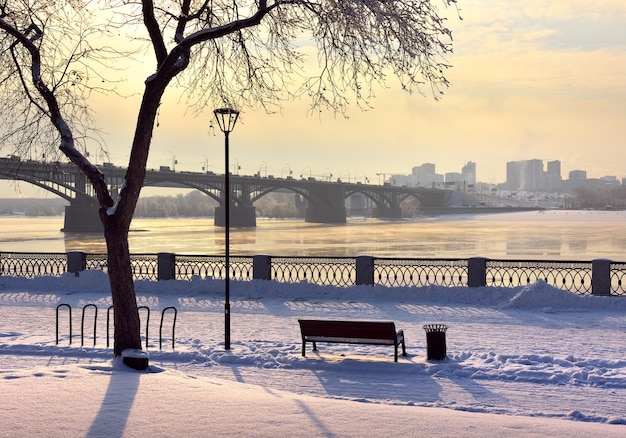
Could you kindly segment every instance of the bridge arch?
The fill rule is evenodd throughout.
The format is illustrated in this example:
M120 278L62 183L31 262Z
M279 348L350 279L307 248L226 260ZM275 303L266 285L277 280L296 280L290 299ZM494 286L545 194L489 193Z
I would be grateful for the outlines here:
M354 194L361 193L373 202L373 217L402 217L400 203L413 195L421 205L432 207L445 206L446 198L442 190L391 186L322 181L311 178L305 179L262 177L258 174L253 176L230 175L231 207L231 225L234 218L244 217L239 226L256 226L256 216L253 203L272 192L280 190L290 191L300 196L307 204L305 218L307 222L330 223L346 223L346 199ZM18 157L0 158L0 179L21 180L42 188L71 202L66 209L65 231L84 231L83 227L92 227L95 232L102 227L98 212L98 206L93 189L86 179L72 163L51 163L28 160L23 162ZM168 169L147 169L144 187L169 187L199 190L218 203L215 220L216 226L225 224L224 218L220 218L225 196L224 177L210 172L175 172ZM112 193L122 185L126 175L126 169L109 163L104 163L100 168Z

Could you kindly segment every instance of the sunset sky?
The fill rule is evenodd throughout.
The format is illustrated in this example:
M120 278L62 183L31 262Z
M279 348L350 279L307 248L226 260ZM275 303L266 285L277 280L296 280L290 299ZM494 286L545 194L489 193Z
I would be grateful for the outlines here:
M295 102L285 105L282 114L274 115L245 111L230 138L231 169L238 164L241 174L252 174L262 169L275 176L299 175L327 176L378 183L381 174L409 174L412 167L428 162L435 163L437 173L456 172L469 160L477 163L477 180L490 183L505 182L506 161L531 159L562 160L562 178L567 179L569 170L586 169L589 177L626 176L626 2L622 0L553 0L459 0L461 21L453 8L446 11L454 39L454 54L448 58L453 67L447 74L452 85L441 100L435 101L432 97L402 93L394 80L389 81L389 89L378 91L371 111L364 112L352 107L349 120L329 114L308 116L308 101ZM199 118L184 116L185 108L179 104L173 89L164 102L148 165L154 168L177 161L176 170L200 171L207 155L210 171L223 173L223 135L219 132L208 133L212 108ZM95 108L104 131L113 164L126 165L137 107L136 100L113 98ZM140 90L142 78L136 81Z

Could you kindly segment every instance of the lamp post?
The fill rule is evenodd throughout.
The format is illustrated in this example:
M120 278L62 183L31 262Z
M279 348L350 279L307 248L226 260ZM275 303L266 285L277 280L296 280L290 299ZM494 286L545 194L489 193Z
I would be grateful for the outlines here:
M229 246L230 232L230 192L229 169L229 133L233 130L239 115L239 111L231 108L219 108L214 110L214 114L220 129L225 134L225 166L224 201L225 248L225 302L224 306L225 320L225 349L230 350L230 250Z

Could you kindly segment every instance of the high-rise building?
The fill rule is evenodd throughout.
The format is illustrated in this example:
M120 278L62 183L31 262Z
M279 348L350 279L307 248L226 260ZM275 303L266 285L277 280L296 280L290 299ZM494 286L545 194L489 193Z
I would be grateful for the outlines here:
M462 168L461 173L463 176L465 181L468 186L472 186L476 184L476 163L470 161L465 164Z
M531 160L525 160L521 162L521 184L519 190L528 192L539 191L543 189L543 160L533 159Z
M547 170L544 176L543 191L552 193L560 192L562 188L561 163L559 160L555 160L547 162Z
M506 163L506 189L508 190L515 191L519 190L521 180L520 163L519 161L512 161Z
M558 160L555 160L547 162L547 174L550 175L556 175L560 177L561 177L561 162Z
M435 169L435 164L431 163L426 163L412 168L412 179L415 186L427 187L431 187L435 184L442 183L444 179L443 175L436 174Z
M530 160L526 160L510 162L507 162L507 175L506 186L508 190L517 191L526 191L531 192L543 190L544 180L543 161L538 159L532 159Z

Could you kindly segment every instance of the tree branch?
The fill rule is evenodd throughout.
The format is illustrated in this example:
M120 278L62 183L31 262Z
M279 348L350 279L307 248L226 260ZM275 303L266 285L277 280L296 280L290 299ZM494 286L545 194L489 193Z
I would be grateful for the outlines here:
M157 21L154 12L154 4L152 0L142 0L142 9L145 26L151 39L157 61L157 65L159 66L163 63L167 56L167 50Z
M60 136L60 143L59 148L88 178L94 187L99 201L102 205L109 206L113 205L103 174L84 157L76 148L73 134L62 114L56 97L41 77L41 55L39 49L33 42L42 36L41 30L34 25L29 26L26 31L22 32L2 19L0 19L0 29L5 31L16 39L16 44L24 48L29 52L31 60L31 73L33 85L44 100L48 108L47 114ZM28 35L32 29L36 34L29 39Z

